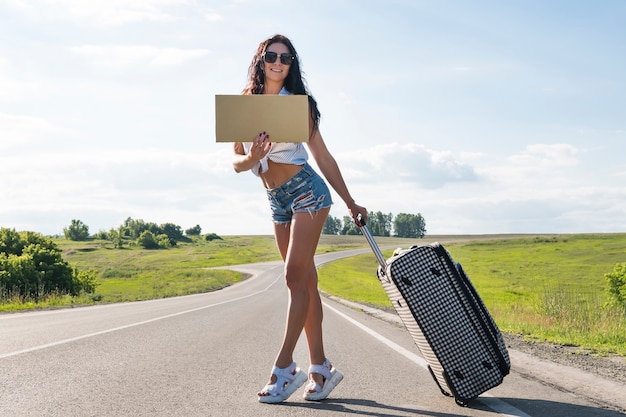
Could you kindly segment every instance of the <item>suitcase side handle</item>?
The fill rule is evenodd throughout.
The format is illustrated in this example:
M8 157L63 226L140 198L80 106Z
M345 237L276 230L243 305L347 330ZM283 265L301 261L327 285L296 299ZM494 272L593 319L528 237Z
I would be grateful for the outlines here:
M386 266L386 261L378 245L375 241L370 231L365 222L362 218L361 214L358 214L357 219L358 225L360 230L367 240L379 263L384 274Z

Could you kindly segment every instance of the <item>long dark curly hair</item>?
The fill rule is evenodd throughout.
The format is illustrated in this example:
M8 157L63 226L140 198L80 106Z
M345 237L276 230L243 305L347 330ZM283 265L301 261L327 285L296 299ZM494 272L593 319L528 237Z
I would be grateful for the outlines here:
M319 127L320 114L316 101L310 93L302 74L299 57L291 41L284 35L277 34L260 43L249 67L248 72L248 84L241 94L263 94L265 80L263 55L269 46L275 43L280 43L284 44L295 58L289 67L289 71L284 84L286 90L295 95L308 95L310 113L313 121L313 133Z

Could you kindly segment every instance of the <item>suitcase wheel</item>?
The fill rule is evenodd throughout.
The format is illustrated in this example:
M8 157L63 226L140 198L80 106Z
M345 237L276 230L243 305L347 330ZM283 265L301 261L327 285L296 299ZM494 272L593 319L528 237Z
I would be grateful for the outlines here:
M428 365L427 368L435 382L438 387L443 395L450 397L452 397L452 394L443 389L436 377L430 365Z
M455 400L456 404L462 407L466 407L470 404L468 402L458 399L455 398Z

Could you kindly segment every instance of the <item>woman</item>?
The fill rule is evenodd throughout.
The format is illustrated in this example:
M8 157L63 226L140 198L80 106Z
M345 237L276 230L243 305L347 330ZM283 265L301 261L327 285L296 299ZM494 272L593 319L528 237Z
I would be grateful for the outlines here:
M322 229L332 204L330 192L324 181L307 163L308 155L302 143L271 143L270 132L262 132L250 143L234 143L234 165L235 172L250 171L260 177L266 189L272 212L276 244L285 264L285 278L289 294L289 303L284 338L268 383L258 394L258 401L266 403L275 403L284 401L307 380L307 375L298 368L293 360L293 352L303 328L309 349L310 369L303 397L308 400L318 401L324 399L341 380L343 376L325 356L322 333L322 305L317 286L317 273L313 259ZM299 58L290 40L282 35L275 35L260 44L249 68L249 82L242 94L291 94L308 95L310 112L310 133L308 148L324 176L347 206L351 216L355 221L360 213L366 220L367 212L365 208L356 204L348 190L335 160L326 147L319 130L320 115L316 102L306 89L300 69Z

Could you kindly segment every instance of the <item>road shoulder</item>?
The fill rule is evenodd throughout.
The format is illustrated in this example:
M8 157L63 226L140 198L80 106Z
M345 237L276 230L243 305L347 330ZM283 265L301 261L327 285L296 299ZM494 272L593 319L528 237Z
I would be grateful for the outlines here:
M619 357L599 357L586 354L575 353L565 348L550 344L525 342L520 336L504 334L512 365L512 370L526 378L538 381L547 385L585 398L603 407L607 407L626 413L626 399L623 395L626 391L626 359ZM324 294L329 299L393 324L402 325L400 318L395 314L361 304L341 299L332 295Z

